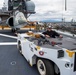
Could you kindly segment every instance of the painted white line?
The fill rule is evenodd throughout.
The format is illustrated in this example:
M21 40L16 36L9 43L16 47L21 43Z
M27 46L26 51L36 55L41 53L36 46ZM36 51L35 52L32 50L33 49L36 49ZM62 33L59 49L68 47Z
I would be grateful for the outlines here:
M17 45L17 42L5 42L3 43L4 42L0 43L0 45Z
M4 34L0 34L0 36L9 37L10 38L17 39L17 37Z

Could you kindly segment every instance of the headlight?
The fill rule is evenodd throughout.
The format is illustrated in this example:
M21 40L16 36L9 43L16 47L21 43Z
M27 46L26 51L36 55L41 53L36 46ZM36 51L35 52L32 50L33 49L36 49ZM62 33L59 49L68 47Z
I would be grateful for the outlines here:
M65 65L66 68L70 67L70 63L68 61Z
M69 68L72 68L74 64L69 62L66 62L65 67L67 68L71 67Z

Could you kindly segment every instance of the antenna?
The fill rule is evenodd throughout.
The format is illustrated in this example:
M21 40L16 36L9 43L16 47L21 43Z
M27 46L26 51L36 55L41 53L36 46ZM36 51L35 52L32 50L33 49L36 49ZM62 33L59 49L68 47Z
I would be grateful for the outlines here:
M3 7L6 7L5 2L3 3Z
M67 0L65 0L65 12L67 9Z

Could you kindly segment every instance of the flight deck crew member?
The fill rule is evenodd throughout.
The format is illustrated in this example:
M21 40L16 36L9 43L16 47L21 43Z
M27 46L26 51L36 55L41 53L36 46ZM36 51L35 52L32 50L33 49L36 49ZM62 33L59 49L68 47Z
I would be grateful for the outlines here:
M62 38L62 35L58 34L56 31L53 31L51 26L48 26L47 29L47 31L43 32L44 35L49 38L51 37L52 38L56 38L57 37Z

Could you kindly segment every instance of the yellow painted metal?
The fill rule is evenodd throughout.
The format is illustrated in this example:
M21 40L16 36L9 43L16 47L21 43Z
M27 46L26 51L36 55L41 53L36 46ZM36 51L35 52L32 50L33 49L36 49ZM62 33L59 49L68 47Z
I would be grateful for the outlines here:
M30 63L31 68L32 66L32 64Z
M69 54L67 55L72 58L75 53L76 52L67 50L65 51Z
M41 49L40 46L36 46L37 50L40 50Z
M30 29L31 28L36 29L36 26L31 26L27 25L19 29L23 29L28 28ZM2 26L1 24L0 29L9 29L11 27L7 26Z

